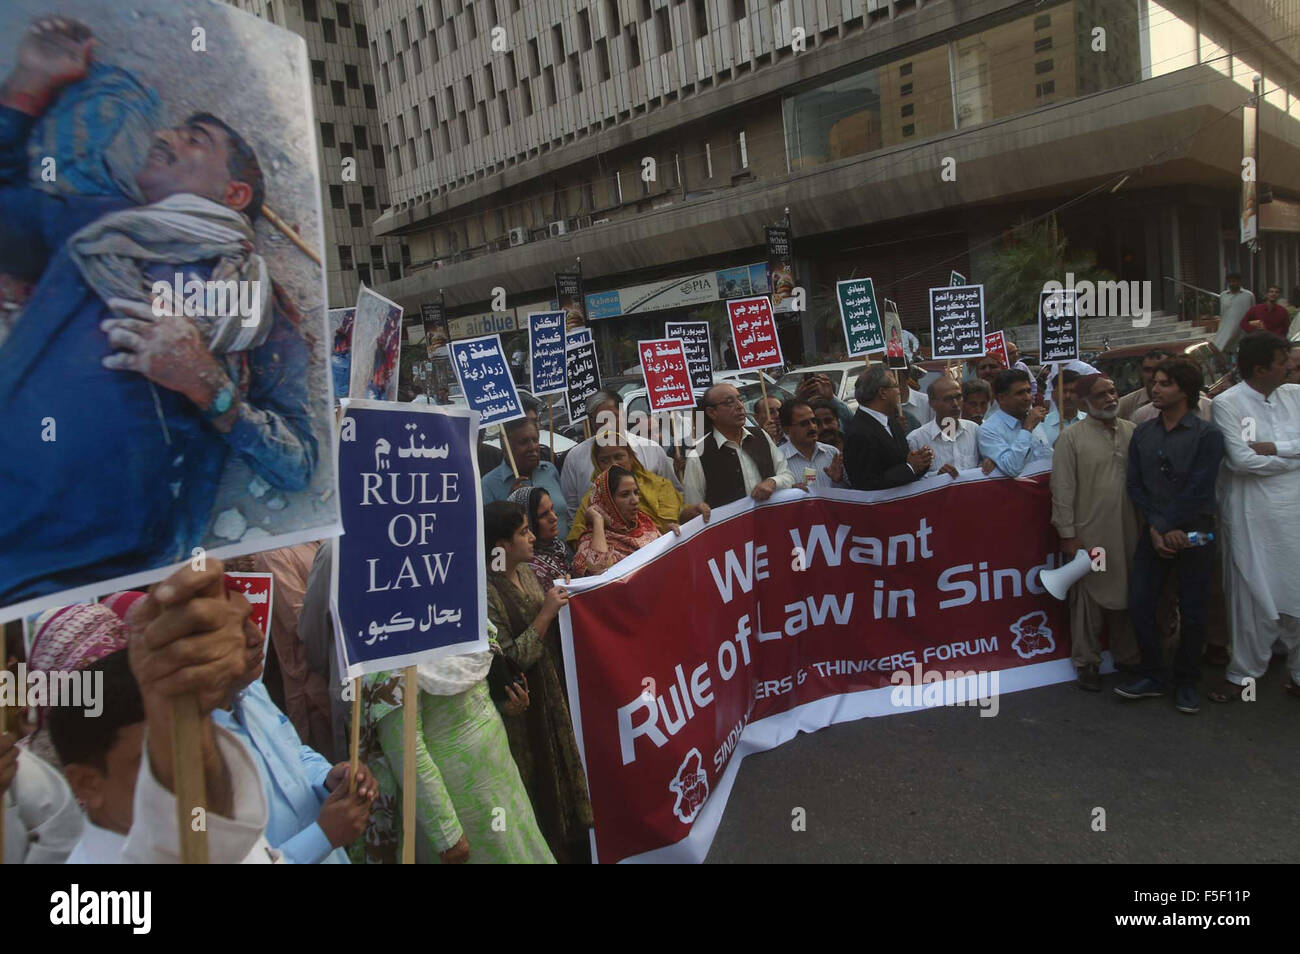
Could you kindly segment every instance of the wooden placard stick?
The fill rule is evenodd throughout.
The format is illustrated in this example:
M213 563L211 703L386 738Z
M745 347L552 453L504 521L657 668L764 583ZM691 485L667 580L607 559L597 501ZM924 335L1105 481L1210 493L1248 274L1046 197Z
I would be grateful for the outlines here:
M181 860L182 864L208 864L208 848L206 824L195 829L195 818L205 816L207 811L205 782L201 748L201 724L197 697L193 693L175 697L172 702L172 734L171 738L177 818Z
M261 212L268 222L288 238L317 265L321 265L321 259L317 251L307 244L305 240L270 208L264 203L261 207Z
M361 680L359 676L352 679L352 689L353 693L351 715L349 794L355 795L360 761L359 750L360 723L362 710L361 701Z
M583 422L584 434L584 438L589 440L591 438L590 419L589 417L584 417Z
M1066 426L1066 421L1064 413L1063 398L1063 389L1064 361L1058 364L1058 376L1057 387L1055 396L1056 400L1058 415L1058 439L1061 432L1062 433Z
M403 841L402 864L415 864L416 794L416 744L418 701L418 683L416 666L409 666L404 668L403 713L404 724L403 739L403 780L402 784L403 798Z
M0 799L0 865L4 860L4 850L5 830L4 825L6 813L3 809L3 801ZM5 706L0 705L0 736L7 731L7 714ZM3 638L4 624L0 624L0 655L4 652L6 645Z
M553 396L548 394L547 400L549 419L549 435L551 456L553 463L555 458L555 447L554 442L555 430L554 413Z
M499 425L501 444L516 480L520 477L510 446L508 435L505 430L504 425Z

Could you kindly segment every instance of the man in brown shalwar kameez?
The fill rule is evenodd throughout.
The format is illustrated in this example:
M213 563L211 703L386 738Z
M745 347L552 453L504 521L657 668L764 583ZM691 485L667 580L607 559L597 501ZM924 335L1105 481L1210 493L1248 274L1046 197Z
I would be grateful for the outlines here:
M1072 661L1078 672L1078 687L1090 691L1100 691L1100 635L1105 628L1116 665L1136 664L1139 653L1127 610L1129 569L1140 531L1137 516L1126 492L1128 449L1135 425L1118 417L1119 399L1112 379L1093 373L1076 381L1076 395L1089 416L1063 432L1055 446L1051 484L1053 502L1052 521L1060 536L1066 561L1072 559L1079 548L1089 551L1097 568L1099 547L1104 555L1104 569L1095 569L1072 587L1069 596Z

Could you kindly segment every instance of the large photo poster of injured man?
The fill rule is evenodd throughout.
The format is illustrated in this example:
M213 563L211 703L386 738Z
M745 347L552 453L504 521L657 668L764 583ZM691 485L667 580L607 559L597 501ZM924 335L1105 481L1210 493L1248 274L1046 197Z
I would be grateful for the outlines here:
M333 535L339 530L332 447L329 339L326 327L319 175L305 45L301 38L213 0L4 0L0 16L0 619L157 580L181 562L241 554Z

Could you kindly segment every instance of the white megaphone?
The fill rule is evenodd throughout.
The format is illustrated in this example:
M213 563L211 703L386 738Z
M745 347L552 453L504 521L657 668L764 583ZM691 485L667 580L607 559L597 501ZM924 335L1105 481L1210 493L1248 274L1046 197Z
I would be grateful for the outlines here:
M1068 592L1072 585L1091 571L1091 558L1087 550L1080 548L1076 553L1072 561L1056 569L1040 572L1040 578L1043 585L1051 595L1060 600L1065 600Z

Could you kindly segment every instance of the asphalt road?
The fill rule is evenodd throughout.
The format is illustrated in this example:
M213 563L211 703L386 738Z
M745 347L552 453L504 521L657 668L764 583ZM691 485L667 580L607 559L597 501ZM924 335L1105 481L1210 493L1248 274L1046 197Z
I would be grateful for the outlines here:
M975 708L931 709L834 726L744 759L708 859L708 863L1005 862L1259 863L1300 861L1296 808L1300 787L1300 700L1284 694L1285 666L1275 658L1254 703L1214 704L1204 697L1199 715L1177 713L1171 697L1127 702L1110 691L1122 675L1103 676L1103 693L1085 693L1071 683L1003 695L998 716L982 719ZM1201 690L1220 681L1223 670L1206 667ZM791 830L794 808L806 811L806 831ZM1094 808L1104 808L1106 831L1093 831Z

